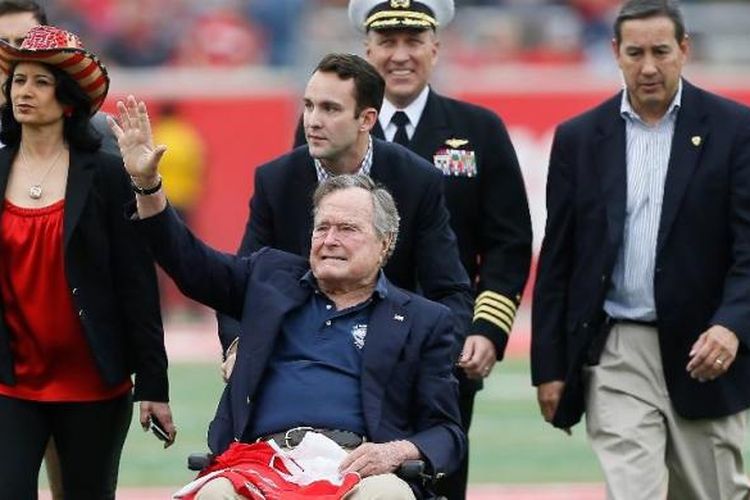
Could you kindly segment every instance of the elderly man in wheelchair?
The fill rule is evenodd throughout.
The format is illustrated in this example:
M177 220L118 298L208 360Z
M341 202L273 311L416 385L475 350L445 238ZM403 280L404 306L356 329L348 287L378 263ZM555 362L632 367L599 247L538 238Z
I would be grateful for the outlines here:
M449 473L466 451L466 436L461 428L457 403L457 383L452 375L453 323L449 309L391 285L381 270L394 247L398 232L398 213L391 195L364 176L337 176L321 183L315 193L310 259L267 248L243 259L213 250L192 235L168 205L158 173L158 163L166 147L153 147L145 104L129 97L126 103L119 102L120 124L111 123L136 192L135 226L149 243L158 262L187 296L240 320L241 330L236 347L236 361L207 437L215 461L195 486L179 493L178 498L216 499L266 498L263 488L302 489L321 485L285 484L297 464L292 452L312 434L343 451L336 466L341 477L328 481L327 497L408 499L429 496L429 490L419 478L404 480L393 473L403 464L413 459L423 460L426 472L434 477Z

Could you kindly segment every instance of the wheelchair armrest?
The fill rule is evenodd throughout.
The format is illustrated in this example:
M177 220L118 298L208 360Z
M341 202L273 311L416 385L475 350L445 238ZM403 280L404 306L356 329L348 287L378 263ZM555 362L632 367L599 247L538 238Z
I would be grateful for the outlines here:
M418 481L428 487L438 478L431 474L426 472L426 464L424 460L418 459L404 461L396 471L396 475L400 478L408 482ZM437 496L428 496L429 500L447 500L445 497ZM439 474L438 476L443 476Z
M415 459L413 460L407 460L402 463L397 470L396 473L400 478L407 480L414 480L424 478L425 462L419 459Z
M210 465L213 460L213 454L209 452L203 452L201 453L194 453L189 455L187 462L189 470L194 471L200 471Z

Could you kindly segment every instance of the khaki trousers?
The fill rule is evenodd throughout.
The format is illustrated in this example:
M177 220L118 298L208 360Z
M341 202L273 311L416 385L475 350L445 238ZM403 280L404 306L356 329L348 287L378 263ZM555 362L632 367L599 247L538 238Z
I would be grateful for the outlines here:
M614 326L607 341L598 365L584 368L584 378L586 385L586 421L588 437L603 469L607 485L607 498L613 500L737 500L750 498L750 483L745 475L741 450L745 440L746 416L744 412L719 419L685 420L673 411L665 383L656 328L641 325L622 323Z
M364 478L353 491L346 496L346 500L414 500L415 496L407 483L393 474L384 474ZM195 500L247 500L244 496L237 494L231 482L224 478L217 478L206 483L198 492Z

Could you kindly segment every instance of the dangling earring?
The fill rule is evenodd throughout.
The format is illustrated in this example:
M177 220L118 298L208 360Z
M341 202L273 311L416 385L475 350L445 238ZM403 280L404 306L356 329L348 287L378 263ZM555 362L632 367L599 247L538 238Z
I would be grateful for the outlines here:
M70 118L72 116L73 112L73 106L68 105L63 107L63 113L66 118Z

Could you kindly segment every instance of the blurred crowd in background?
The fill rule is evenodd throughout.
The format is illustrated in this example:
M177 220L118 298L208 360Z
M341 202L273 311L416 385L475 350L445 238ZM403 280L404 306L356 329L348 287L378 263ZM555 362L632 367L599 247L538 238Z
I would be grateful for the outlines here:
M131 92L158 101L151 106L158 142L171 145L162 170L170 199L196 230L223 250L235 250L242 225L225 214L245 214L252 167L280 153L291 145L292 130L298 116L301 87L317 61L328 52L363 53L362 34L353 29L347 15L348 0L40 0L53 23L80 35L86 45L112 69L115 92ZM456 0L456 18L441 34L440 67L431 83L455 95L470 88L491 92L519 92L541 83L544 94L529 94L522 102L504 95L488 105L497 107L501 101L525 174L537 229L544 223L543 198L547 156L555 119L549 117L549 106L557 108L561 97L552 94L565 86L588 95L582 84L600 79L606 82L597 92L609 92L619 76L610 48L612 24L621 0ZM692 64L704 65L710 74L726 73L744 82L750 69L750 1L682 0L688 29L693 42ZM183 297L166 279L162 281L164 305L170 316L190 319L204 311ZM235 96L226 102L188 101L197 97ZM264 104L261 96L268 90L288 93ZM578 109L567 97L568 111L557 110L559 117ZM222 71L226 68L251 71Z
M347 21L346 0L46 0L49 16L60 26L80 34L87 44L111 66L128 67L179 66L266 66L286 68L299 66L327 51L348 49L359 52L358 36ZM620 1L616 0L458 0L456 20L442 36L451 39L442 55L453 63L470 67L494 63L557 64L581 63L595 67L612 65L607 42L611 36L611 23ZM747 27L750 11L750 1L683 0L687 21L694 43L694 59L709 64L739 66L750 62L750 38Z

